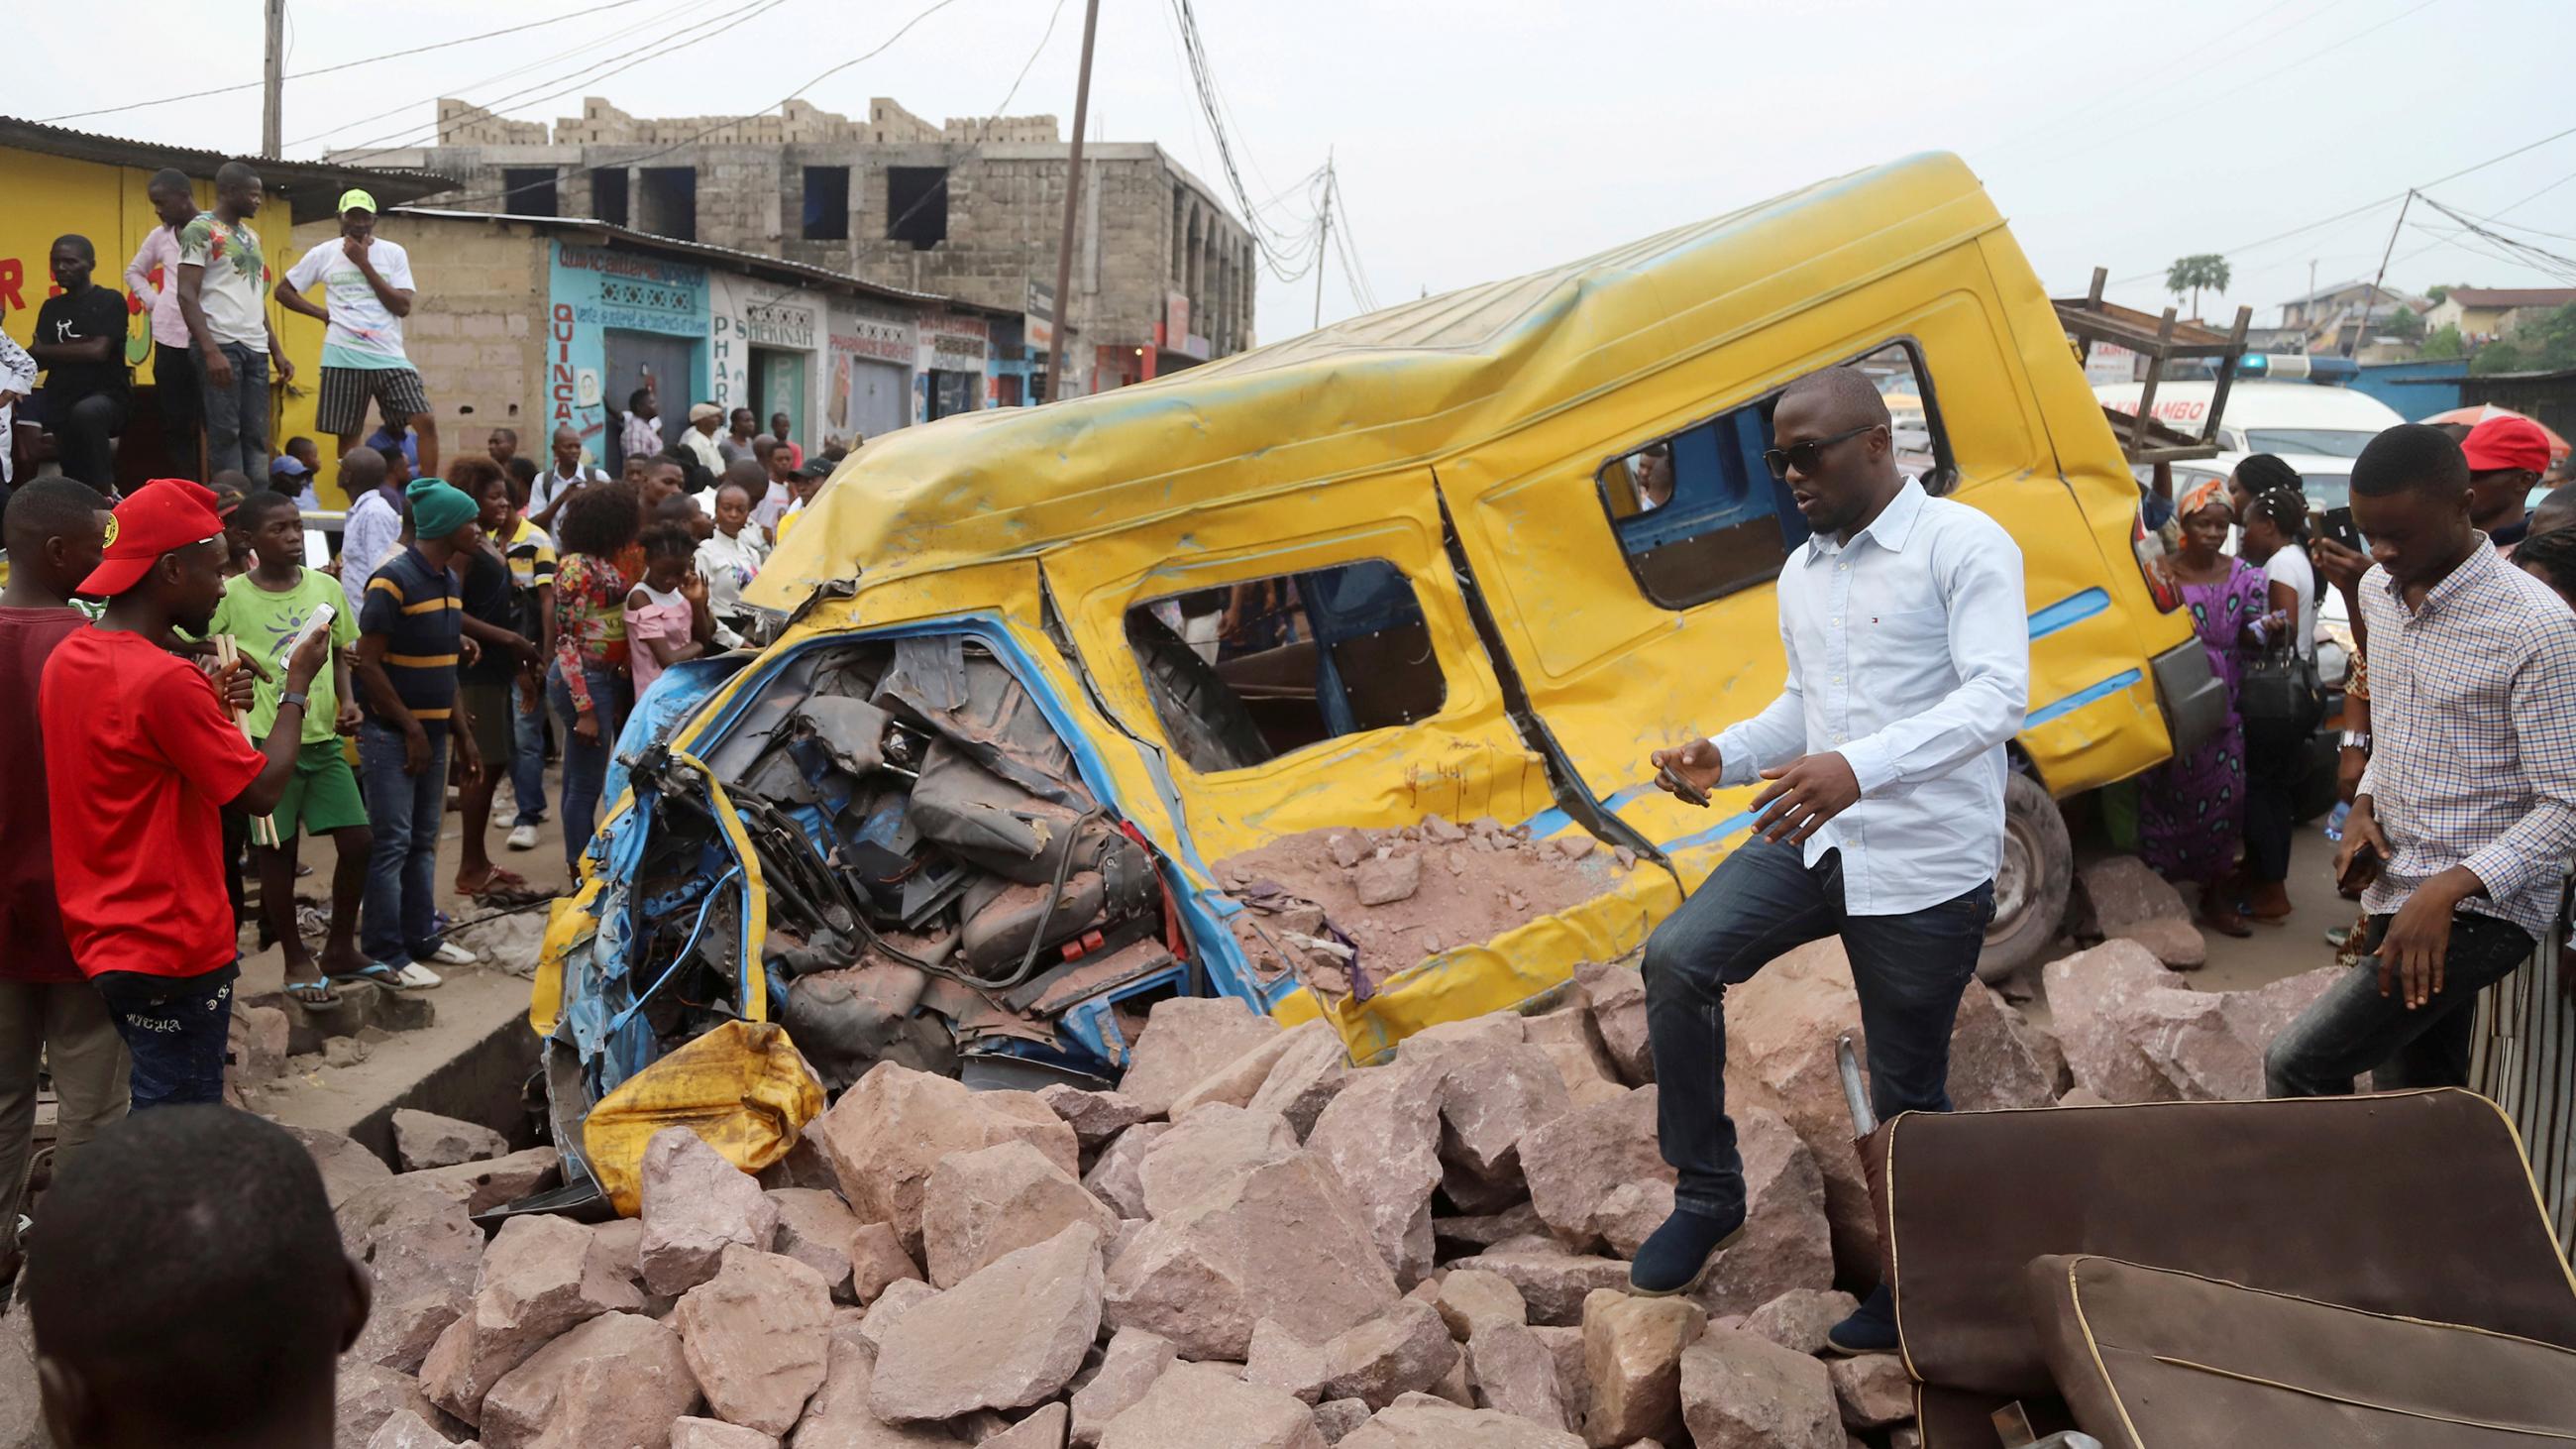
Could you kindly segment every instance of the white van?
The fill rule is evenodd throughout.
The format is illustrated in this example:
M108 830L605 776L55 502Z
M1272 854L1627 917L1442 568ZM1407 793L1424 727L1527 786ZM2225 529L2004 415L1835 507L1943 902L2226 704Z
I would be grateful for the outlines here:
M2346 388L2299 382L2255 381L2237 383L2228 394L2217 434L2221 452L2215 457L2172 465L2176 498L2206 478L2226 478L2247 455L2275 453L2301 475L2310 508L2319 511L2348 504L2351 463L2378 432L2407 420L2377 398ZM2157 421L2197 437L2207 419L2216 384L2203 381L2160 383L2152 409ZM2107 407L2134 414L2141 385L2129 383L2095 387L2096 398Z

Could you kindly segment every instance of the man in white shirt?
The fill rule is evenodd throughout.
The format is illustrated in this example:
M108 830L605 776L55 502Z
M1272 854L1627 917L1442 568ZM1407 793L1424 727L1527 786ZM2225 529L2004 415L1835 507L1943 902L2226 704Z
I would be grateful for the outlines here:
M604 471L584 463L580 433L568 424L556 427L551 438L549 467L540 471L531 488L525 516L540 529L550 529L561 506L583 485L610 481Z
M185 476L202 481L199 453L200 389L189 326L179 304L176 285L180 256L179 234L198 214L192 183L186 174L173 168L158 171L147 185L146 195L161 223L148 234L123 275L127 290L149 315L154 344L152 386L169 452L180 460Z
M723 455L714 439L715 433L724 425L725 415L722 409L709 401L692 405L688 429L681 435L680 444L706 471L711 480L723 477L728 460Z
M1872 381L1841 367L1796 380L1779 398L1767 461L1814 533L1791 553L1778 578L1778 608L1788 670L1783 692L1757 715L1709 739L1653 753L1659 784L1680 794L1770 782L1753 801L1753 832L1650 938L1643 963L1664 1156L1677 1170L1676 1211L1637 1252L1631 1287L1650 1296L1687 1292L1745 1222L1744 1177L1723 1093L1725 991L1792 947L1833 934L1843 939L1859 996L1875 1109L1884 1118L1906 1110L1947 1110L1948 1035L1991 919L2004 822L2005 744L2023 723L2028 693L2028 633L2020 551L2002 527L1969 506L1929 496L1898 468L1888 411ZM1895 1347L1893 1305L1884 1287L1833 1332L1833 1346L1850 1353Z
M216 207L191 219L181 230L177 292L195 349L205 430L207 476L233 469L256 481L268 475L271 376L291 384L295 370L281 349L266 312L269 276L261 241L251 223L264 202L264 185L256 170L244 161L227 161L216 171Z
M341 459L338 480L352 501L344 524L339 578L353 619L363 607L368 581L401 534L402 516L399 488L390 487L388 455L361 445L348 450Z
M438 434L424 385L404 350L403 321L414 307L415 285L406 250L374 235L377 203L369 192L352 188L340 196L341 241L308 249L277 286L277 299L284 308L327 323L315 423L335 435L341 454L358 444L371 402L379 407L388 426L407 426L416 437L419 472L426 476L438 472ZM318 305L302 294L319 283L324 290L325 305Z

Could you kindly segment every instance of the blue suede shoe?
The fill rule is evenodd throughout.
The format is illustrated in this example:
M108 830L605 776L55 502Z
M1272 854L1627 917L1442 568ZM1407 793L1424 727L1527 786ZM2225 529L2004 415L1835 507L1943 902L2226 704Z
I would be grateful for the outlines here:
M1888 1288L1882 1284L1850 1315L1827 1332L1827 1351L1833 1355L1848 1356L1897 1352L1900 1342L1892 1296Z
M1641 1245L1631 1265L1630 1290L1639 1296L1660 1297L1680 1295L1696 1288L1718 1253L1741 1237L1745 1221L1741 1212L1730 1219L1715 1218L1678 1208Z

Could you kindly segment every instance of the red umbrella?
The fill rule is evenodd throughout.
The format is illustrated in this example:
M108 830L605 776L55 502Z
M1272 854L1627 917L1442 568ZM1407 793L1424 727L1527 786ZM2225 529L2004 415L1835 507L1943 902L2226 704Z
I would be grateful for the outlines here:
M2423 423L2432 425L2455 424L2470 426L2498 417L2522 417L2529 420L2526 415L2491 404L2455 408L2423 419ZM2569 441L2545 425L2531 421L2540 427L2548 439L2552 463L2564 460L2572 450Z

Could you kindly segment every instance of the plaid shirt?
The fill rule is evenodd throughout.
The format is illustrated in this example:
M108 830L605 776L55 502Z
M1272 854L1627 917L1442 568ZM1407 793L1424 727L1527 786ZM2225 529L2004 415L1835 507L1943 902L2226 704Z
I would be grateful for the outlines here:
M2487 889L2465 905L2543 937L2554 919L2561 873L2576 848L2576 617L2547 585L2510 564L2481 536L2474 552L2409 612L2385 569L2373 566L2358 590L2369 637L2373 756L2361 783L2394 854L2363 899L2371 914L2393 913L2424 881L2453 866L2466 865Z

